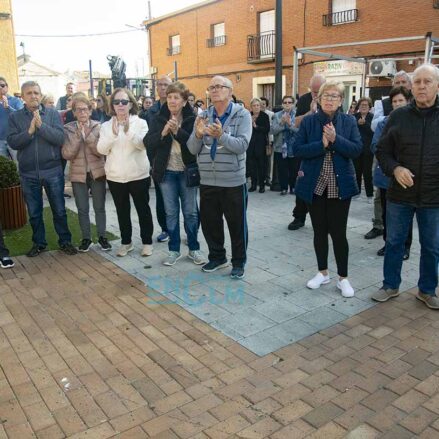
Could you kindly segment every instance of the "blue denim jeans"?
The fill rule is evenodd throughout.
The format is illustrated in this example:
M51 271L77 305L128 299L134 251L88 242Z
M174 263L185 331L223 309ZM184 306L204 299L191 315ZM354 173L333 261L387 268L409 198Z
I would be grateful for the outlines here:
M54 226L59 238L58 242L60 246L71 242L71 234L68 227L64 196L64 177L60 166L60 171L57 175L47 178L30 178L21 176L21 183L28 212L29 218L33 233L32 238L32 242L42 247L47 246L43 216L43 199L42 190L44 186L52 212Z
M168 245L170 251L175 251L180 252L180 226L179 222L180 216L180 200L181 202L181 209L183 214L185 230L187 234L189 250L199 250L200 246L197 237L199 225L199 214L197 200L198 187L187 187L184 172L170 171L166 171L163 179L160 185L163 197L166 215L166 223L170 239Z
M417 219L421 249L420 264L420 271L418 285L419 291L425 294L434 295L438 282L439 246L439 208L418 208L405 204L401 204L387 201L386 215L387 225L387 235L384 262L384 279L383 284L384 288L388 288L395 289L399 288L401 281L401 271L405 246L405 242L415 213Z
M17 161L17 151L11 149L8 145L6 141L7 140L0 140L0 156L3 156L7 158L11 158L12 160Z

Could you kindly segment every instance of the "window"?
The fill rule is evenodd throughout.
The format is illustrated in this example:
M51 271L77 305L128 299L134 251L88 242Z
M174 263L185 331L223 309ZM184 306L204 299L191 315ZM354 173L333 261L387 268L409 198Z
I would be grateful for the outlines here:
M178 34L179 35L174 35L170 37L170 46L168 50L168 55L175 55L180 53L181 52L180 39L180 35Z
M223 21L222 23L214 24L212 28L213 32L213 45L216 46L220 46L225 44L225 24Z
M351 11L356 11L356 0L332 0L332 24L346 23L347 22L356 21L356 18L354 17L355 13Z
M260 44L260 59L268 58L272 58L275 52L275 40L274 36L275 32L275 9L259 13L259 22Z

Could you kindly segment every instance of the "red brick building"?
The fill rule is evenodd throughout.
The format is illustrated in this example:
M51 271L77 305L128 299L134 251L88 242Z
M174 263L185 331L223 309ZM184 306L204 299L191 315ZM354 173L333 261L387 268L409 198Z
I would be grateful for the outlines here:
M362 94L361 86L364 68L366 77L366 91L375 97L387 92L391 82L390 77L400 69L411 71L423 61L426 43L424 36L429 32L439 38L439 0L283 0L283 93L292 93L294 47L301 48L396 38L421 37L404 41L325 48L317 50L325 53L340 54L351 57L364 57L368 64L361 64L304 54L299 61L298 76L298 89L300 94L307 91L307 85L312 72L322 72L325 76L340 79L346 84L347 101ZM186 83L198 97L204 98L206 86L213 75L221 74L232 80L236 96L248 103L253 96L273 97L275 68L275 0L208 0L194 6L144 22L149 30L152 71L157 75L168 74L174 70L174 62L177 63L178 79ZM384 64L379 58L392 58Z

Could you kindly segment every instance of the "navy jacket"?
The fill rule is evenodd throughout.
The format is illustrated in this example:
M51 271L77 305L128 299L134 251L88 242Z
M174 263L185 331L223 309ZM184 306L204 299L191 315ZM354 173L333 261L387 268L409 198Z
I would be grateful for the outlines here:
M34 135L30 136L28 132L33 116L33 114L25 107L18 111L11 113L9 119L9 133L7 141L11 148L18 151L17 155L20 174L28 177L37 178L43 178L53 174L55 171L62 170L61 165L61 148L64 142L64 134L63 125L59 114L57 110L40 106L40 113L42 121L42 127L37 129Z
M316 114L305 116L301 123L293 148L294 156L302 159L301 166L296 183L295 192L298 197L311 204L326 152L322 142L323 128L329 121L329 117L320 109ZM350 198L359 193L355 172L352 160L360 155L362 151L362 142L358 128L356 119L352 116L337 112L332 121L336 130L336 138L334 143L330 145L328 149L332 155L333 165L339 191L339 199L345 199Z

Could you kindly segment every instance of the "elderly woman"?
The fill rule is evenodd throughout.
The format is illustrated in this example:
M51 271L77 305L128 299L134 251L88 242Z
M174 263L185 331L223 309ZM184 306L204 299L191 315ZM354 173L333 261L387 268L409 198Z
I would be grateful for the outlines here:
M364 186L367 197L371 200L373 196L372 169L373 163L373 156L370 147L374 133L371 128L371 126L373 115L370 111L372 107L372 102L370 98L366 97L361 97L358 102L358 112L353 115L357 121L360 134L362 140L363 148L361 154L354 161L358 187L361 193L361 187L362 179L364 179Z
M55 101L53 95L49 94L47 94L42 97L41 104L46 108L54 108L55 110Z
M101 93L97 96L96 101L96 108L95 112L97 117L96 120L98 120L101 124L111 119L111 117L109 114L109 108L108 99L105 93Z
M247 152L248 165L251 178L251 185L249 192L254 192L259 184L259 193L265 193L266 159L266 148L268 144L268 134L270 130L270 123L269 116L261 110L261 100L258 98L253 98L250 103L253 128L252 135Z
M98 152L106 156L105 170L108 183L116 208L121 236L121 245L116 255L122 257L133 250L130 195L132 197L138 216L141 238L143 245L141 252L141 256L150 256L153 251L152 241L153 225L151 211L149 206L150 166L143 144L143 140L148 130L147 122L137 116L138 110L137 101L129 90L122 88L116 88L110 98L110 108L112 119L102 124L99 141L97 146Z
M348 255L349 249L346 237L347 222L351 198L359 193L352 161L361 153L362 144L356 121L352 116L344 114L341 109L344 95L344 84L337 82L327 82L321 86L318 95L320 107L317 112L303 119L293 147L294 156L303 159L296 183L296 195L307 202L314 231L314 246L318 264L318 273L307 284L308 288L315 289L330 282L328 271L328 233L332 239L338 274L337 287L344 297L354 297L354 291L348 279Z
M64 126L65 138L65 143L62 148L62 155L65 160L70 160L70 179L78 212L79 222L82 234L82 241L78 248L79 252L88 252L93 243L91 237L91 231L89 213L89 190L91 190L98 234L98 243L103 250L107 251L112 249L106 237L106 223L105 200L106 195L105 164L104 156L97 152L100 127L99 123L90 119L92 108L90 101L84 96L79 96L73 99L72 108L76 121L68 123Z
M163 197L166 215L166 223L170 239L168 243L169 253L163 264L171 267L181 258L180 247L180 203L187 235L189 251L188 256L195 264L199 265L205 262L199 250L200 246L197 237L199 225L199 215L197 201L198 182L193 183L187 178L189 173L193 170L197 171L197 158L188 149L186 143L192 132L195 119L193 110L188 101L189 90L182 82L176 82L169 85L166 92L167 100L162 106L158 115L154 118L147 136L144 140L150 157L154 157L153 170L154 181L159 182Z

